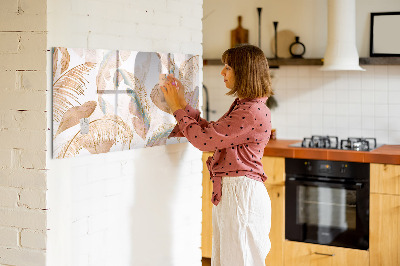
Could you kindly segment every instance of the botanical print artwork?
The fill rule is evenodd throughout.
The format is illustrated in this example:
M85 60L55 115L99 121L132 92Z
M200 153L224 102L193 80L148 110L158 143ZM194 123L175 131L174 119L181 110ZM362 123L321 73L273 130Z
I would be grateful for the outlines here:
M97 50L56 47L53 51L53 158L63 158L74 157L89 154L94 154L153 146L186 142L185 138L168 138L176 122L164 98L160 85L165 81L166 75L173 75L181 81L185 88L185 100L192 106L198 109L199 95L199 56L195 55L172 53L143 52L116 50Z

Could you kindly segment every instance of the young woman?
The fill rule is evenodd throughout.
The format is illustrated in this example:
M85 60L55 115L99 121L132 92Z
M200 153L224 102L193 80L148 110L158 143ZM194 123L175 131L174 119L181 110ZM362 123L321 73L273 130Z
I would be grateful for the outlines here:
M266 105L266 100L272 93L268 63L262 50L252 45L244 45L226 50L222 56L222 61L225 65L221 72L225 85L229 90L227 95L232 95L237 97L227 112L217 122L209 122L200 117L200 112L187 104L183 96L184 89L180 81L171 77L162 89L165 99L178 123L172 132L170 137L185 136L191 144L202 151L214 151L214 155L208 158L207 164L213 184L212 201L214 205L212 212L213 231L212 266L253 266L265 265L265 259L271 247L269 237L271 218L271 204L269 196L263 183L266 179L261 162L264 149L269 140L271 127L270 111Z

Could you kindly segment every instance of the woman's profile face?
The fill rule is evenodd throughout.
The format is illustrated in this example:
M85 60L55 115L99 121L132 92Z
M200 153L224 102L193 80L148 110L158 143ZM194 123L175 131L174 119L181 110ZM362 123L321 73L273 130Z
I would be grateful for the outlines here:
M223 76L225 85L227 88L232 89L234 88L235 81L235 77L233 69L228 65L226 63L223 69L222 68L221 75Z

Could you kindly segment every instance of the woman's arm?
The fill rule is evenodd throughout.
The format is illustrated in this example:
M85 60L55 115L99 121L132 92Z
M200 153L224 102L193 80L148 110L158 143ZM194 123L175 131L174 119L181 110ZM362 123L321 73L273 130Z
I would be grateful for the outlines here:
M168 83L165 85L170 88L170 89L169 93L173 87L172 85L175 85L176 95L173 90L169 95L170 98L169 101L173 103L174 101L170 99L172 97L176 97L175 101L179 103L179 107L186 111L187 114L194 119L202 126L207 126L210 124L207 120L200 117L200 111L190 106L186 101L184 97L184 92L185 88L179 80L172 76L168 76ZM180 130L178 124L177 124L172 131L169 136L170 137L184 137L184 136ZM164 90L164 95L166 98L165 92ZM168 101L167 102L169 105Z
M227 116L223 117L217 122L211 123L207 126L203 127L194 119L188 115L183 109L178 109L174 111L174 116L178 122L179 128L182 133L192 144L194 146L202 151L207 151L232 147L242 144L256 141L256 133L255 126L264 126L261 124L257 125L253 114L249 110L239 109L234 110Z

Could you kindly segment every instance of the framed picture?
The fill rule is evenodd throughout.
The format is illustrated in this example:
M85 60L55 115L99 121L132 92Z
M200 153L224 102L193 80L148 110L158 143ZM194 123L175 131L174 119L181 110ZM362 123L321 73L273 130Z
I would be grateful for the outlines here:
M400 57L400 36L399 32L400 26L400 11L398 12L389 12L371 13L370 43L370 57Z

